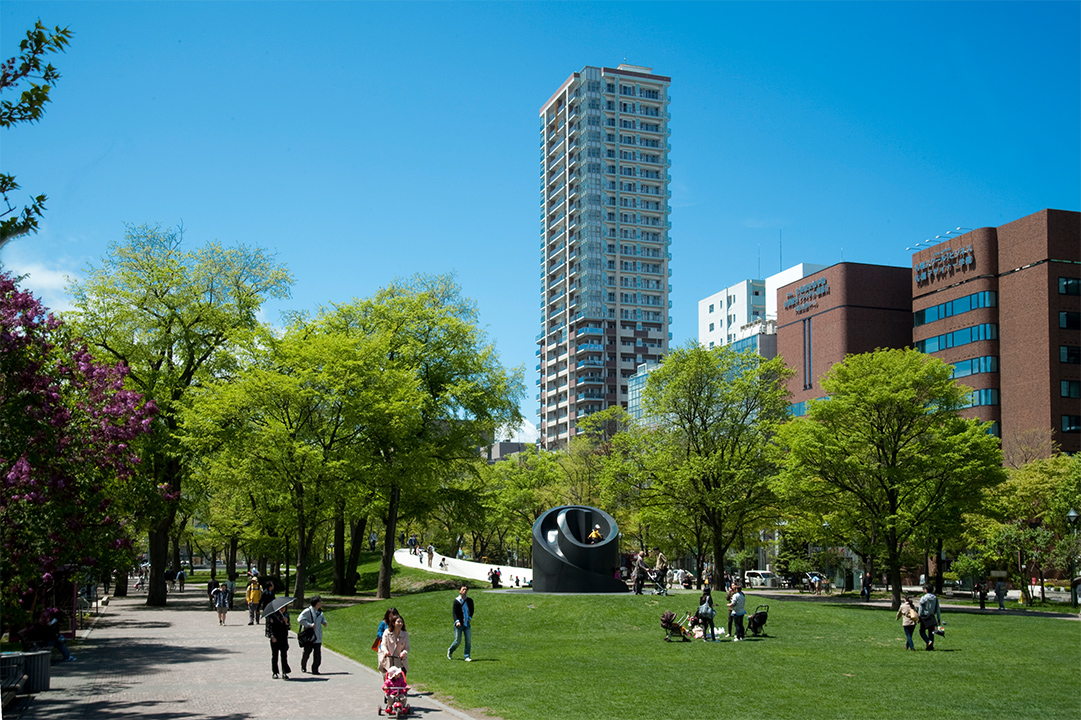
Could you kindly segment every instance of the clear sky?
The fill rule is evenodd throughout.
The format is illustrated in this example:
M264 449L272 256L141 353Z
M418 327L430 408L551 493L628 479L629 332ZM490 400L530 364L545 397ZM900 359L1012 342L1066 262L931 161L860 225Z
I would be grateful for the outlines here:
M587 65L638 64L671 77L672 344L695 337L697 300L747 277L763 277L798 262L829 264L842 260L909 266L908 246L952 229L1000 225L1045 208L1081 210L1081 2L719 3L25 2L6 0L0 6L0 56L10 57L35 19L74 30L70 51L50 59L63 73L42 123L3 131L0 159L27 192L49 194L40 234L9 243L0 257L54 308L64 308L63 277L99 259L128 223L180 224L193 247L212 239L273 248L297 277L291 300L268 306L268 316L369 295L397 276L454 271L508 366L525 365L528 384L523 414L536 422L534 338L540 326L538 108L569 75Z

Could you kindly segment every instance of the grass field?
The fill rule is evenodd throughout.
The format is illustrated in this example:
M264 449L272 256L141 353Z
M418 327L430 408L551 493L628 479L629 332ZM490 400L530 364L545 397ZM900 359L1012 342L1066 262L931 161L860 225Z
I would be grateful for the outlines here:
M831 602L828 597L811 601L771 601L767 637L739 643L665 643L658 619L663 611L692 612L698 595L652 596L561 596L471 591L476 603L472 664L445 658L453 633L449 607L455 592L449 590L414 594L333 610L325 644L374 668L376 655L369 649L378 623L387 607L395 604L405 617L412 641L410 682L463 709L487 708L491 714L510 720L709 717L742 718L964 718L1076 718L1081 716L1081 623L1054 618L946 613L947 633L934 652L905 652L902 629L893 612ZM751 593L746 606L752 610L760 601Z

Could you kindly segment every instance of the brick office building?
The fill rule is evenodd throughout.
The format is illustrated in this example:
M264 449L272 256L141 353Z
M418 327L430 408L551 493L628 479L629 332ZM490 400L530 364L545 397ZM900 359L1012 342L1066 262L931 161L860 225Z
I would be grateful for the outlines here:
M955 377L974 390L966 416L994 422L1007 454L1048 434L1065 452L1081 451L1081 212L1045 210L997 228L980 228L914 254L911 269L849 263L837 264L778 290L777 351L798 374L789 381L794 414L803 414L807 400L823 397L818 378L847 354L865 352L878 348L914 346L955 366Z
M1065 452L1081 451L1081 287L1081 213L1047 209L997 228L980 228L915 254L911 284L913 311L913 344L922 351L935 355L956 366L955 377L974 389L971 409L965 414L996 422L1007 456L1021 444L1031 445L1050 430L1051 439Z
M788 383L794 415L803 415L806 401L824 397L819 378L847 354L869 352L879 348L905 347L910 344L912 335L912 314L910 289L911 275L908 268L843 262L826 268L780 288L777 297L777 352L797 374Z

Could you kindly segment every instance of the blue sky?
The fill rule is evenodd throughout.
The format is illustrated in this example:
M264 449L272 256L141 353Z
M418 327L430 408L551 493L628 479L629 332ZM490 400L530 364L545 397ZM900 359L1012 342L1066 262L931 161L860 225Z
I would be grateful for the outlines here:
M69 52L51 59L63 74L42 123L5 130L1 138L3 172L14 173L26 192L49 194L40 234L8 244L0 263L31 276L24 284L63 309L63 277L99 259L128 223L183 224L188 242L261 245L275 250L297 277L291 300L269 306L267 316L368 295L397 276L455 271L507 365L527 367L526 417L535 422L534 338L539 330L538 108L570 74L586 65L639 64L671 77L673 343L695 337L697 300L739 280L767 275L798 262L910 264L908 246L954 228L999 225L1048 207L1081 210L1081 2L843 3L710 3L24 2L5 0L0 9L0 55L10 58L33 21L69 26L75 33Z

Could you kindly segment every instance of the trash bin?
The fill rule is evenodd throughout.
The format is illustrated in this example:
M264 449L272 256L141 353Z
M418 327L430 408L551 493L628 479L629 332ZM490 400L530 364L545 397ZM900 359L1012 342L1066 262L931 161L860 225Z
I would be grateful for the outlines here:
M35 693L49 690L51 674L51 649L24 653L24 668L28 678L26 693Z
M20 652L3 652L0 656L0 676L6 688L7 683L13 679L17 680L25 674L24 665L24 653Z

